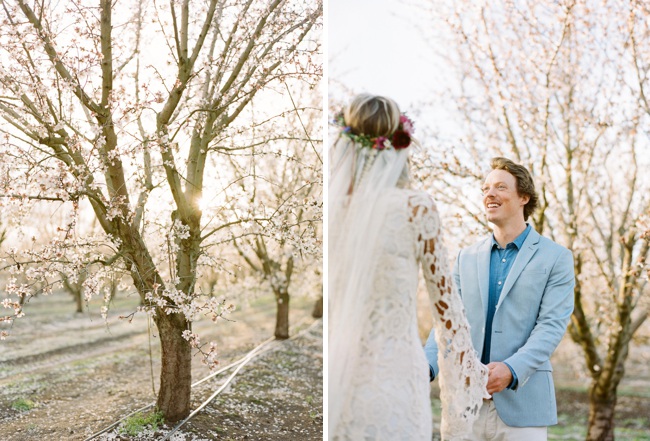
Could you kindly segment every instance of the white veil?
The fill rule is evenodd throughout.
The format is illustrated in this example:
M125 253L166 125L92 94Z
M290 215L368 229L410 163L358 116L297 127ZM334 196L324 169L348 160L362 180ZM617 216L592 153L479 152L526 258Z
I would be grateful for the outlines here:
M375 250L381 226L386 216L386 207L378 203L380 196L396 186L407 166L408 149L392 149L378 150L360 146L345 136L339 136L332 146L329 192L329 244L328 249L329 307L328 320L329 328L328 405L329 433L334 433L345 407L346 393L349 388L352 373L359 357L359 344L367 317L368 295L372 289L374 269L377 262Z

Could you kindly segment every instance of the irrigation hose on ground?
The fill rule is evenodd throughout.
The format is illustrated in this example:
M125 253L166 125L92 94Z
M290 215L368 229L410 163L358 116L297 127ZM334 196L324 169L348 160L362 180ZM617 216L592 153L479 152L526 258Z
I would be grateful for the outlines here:
M217 391L206 400L194 411L190 415L175 426L171 431L167 433L162 441L166 441L186 423L197 414L219 395L230 383L244 366L254 358L273 349L281 344L281 342L276 340L275 339L276 345L271 345L261 350L261 347L268 342L272 342L275 340L271 339L262 344L249 353L225 382L221 385ZM291 340L295 339L311 329L317 321L314 321L310 326L289 339Z
M254 358L267 352L279 346L282 342L272 337L266 340L251 350L242 358L214 372L191 385L192 388L229 370L236 367L234 371L220 387L206 400L186 418L179 423L168 433L164 436L163 441L169 440L172 435L176 432L193 417L197 414L219 394L226 388L244 366ZM90 441L112 429L128 418L155 405L155 403L151 403L143 407L134 411L115 422L109 426L89 436L83 441ZM290 338L289 340L293 340L301 336L311 329L319 320L315 320L311 325ZM297 328L308 319L306 317L293 327ZM273 345L269 345L275 341L279 344Z

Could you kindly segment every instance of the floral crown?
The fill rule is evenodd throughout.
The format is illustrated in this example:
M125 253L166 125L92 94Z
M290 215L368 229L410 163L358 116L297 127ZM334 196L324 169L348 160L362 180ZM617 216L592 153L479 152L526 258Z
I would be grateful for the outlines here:
M357 134L353 133L351 127L345 123L343 112L339 112L335 117L333 122L340 128L342 134L346 136L356 143L360 144L361 146L377 150L391 149L392 148L398 150L407 148L411 143L411 138L414 131L413 123L405 114L401 114L397 130L392 135L386 136L373 137L363 134Z

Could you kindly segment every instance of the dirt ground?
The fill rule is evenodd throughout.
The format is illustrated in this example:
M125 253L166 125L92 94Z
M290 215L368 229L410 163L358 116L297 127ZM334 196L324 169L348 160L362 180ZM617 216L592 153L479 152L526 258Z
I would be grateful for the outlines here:
M35 299L27 307L28 316L16 322L10 338L0 343L0 441L83 440L132 412L154 401L159 369L159 350L155 336L149 341L146 317L136 316L132 322L116 320L118 315L130 313L138 299L118 298L109 317L109 327L99 316L99 305L92 305L85 314L74 314L74 304L66 295ZM313 299L296 298L292 300L291 323L306 331L298 338L280 343L244 367L230 385L208 407L173 436L173 441L228 440L321 440L323 431L323 385L322 322L310 318ZM588 415L587 379L582 373L582 352L566 338L553 356L560 423L549 432L549 439L583 440ZM263 298L248 305L242 304L230 319L216 324L209 321L197 322L195 330L218 342L222 367L237 360L272 335L275 311L272 298ZM626 375L620 387L616 416L617 440L650 440L650 346L646 343L632 347L626 369ZM139 437L128 437L114 430L95 438L101 440L159 440L170 428L164 427L156 432L143 432ZM193 409L223 383L227 375L222 375L193 389ZM209 373L197 358L193 368L193 379L198 380ZM26 411L17 410L15 405L20 399L32 401L36 407ZM439 409L434 382L433 403L434 413ZM435 416L434 424L439 424L439 416Z
M157 338L148 336L146 316L136 316L131 323L116 318L130 312L138 300L126 298L118 300L109 315L110 327L98 316L99 305L91 305L89 312L75 315L73 303L64 295L34 299L26 308L28 316L15 323L11 337L0 343L0 439L10 441L83 440L137 409L155 401L160 364ZM291 324L305 331L299 338L283 342L274 342L272 349L248 363L231 384L200 414L173 436L174 441L228 439L309 440L322 439L322 321L310 318L312 299L292 299ZM265 298L242 306L226 320L215 324L208 320L197 322L193 329L219 344L221 367L239 359L273 334L275 310L273 299ZM193 409L213 393L231 372L227 372L193 389ZM95 439L138 440L161 439L168 427L155 433L147 432L131 439L114 430ZM193 381L210 374L197 357L193 365ZM35 405L31 410L17 410L19 400L29 400Z

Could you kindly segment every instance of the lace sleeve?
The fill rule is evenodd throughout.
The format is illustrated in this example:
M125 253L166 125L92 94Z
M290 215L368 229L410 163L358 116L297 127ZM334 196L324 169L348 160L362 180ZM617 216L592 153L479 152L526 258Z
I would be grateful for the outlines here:
M440 219L434 202L427 194L409 198L409 208L417 237L416 249L434 311L434 325L436 341L438 345L438 363L440 371L438 378L441 392L442 411L441 432L443 440L453 440L469 434L484 397L489 397L486 390L488 371L481 363L472 345L469 325L465 316L464 306L448 270L446 251L440 237L441 231Z

